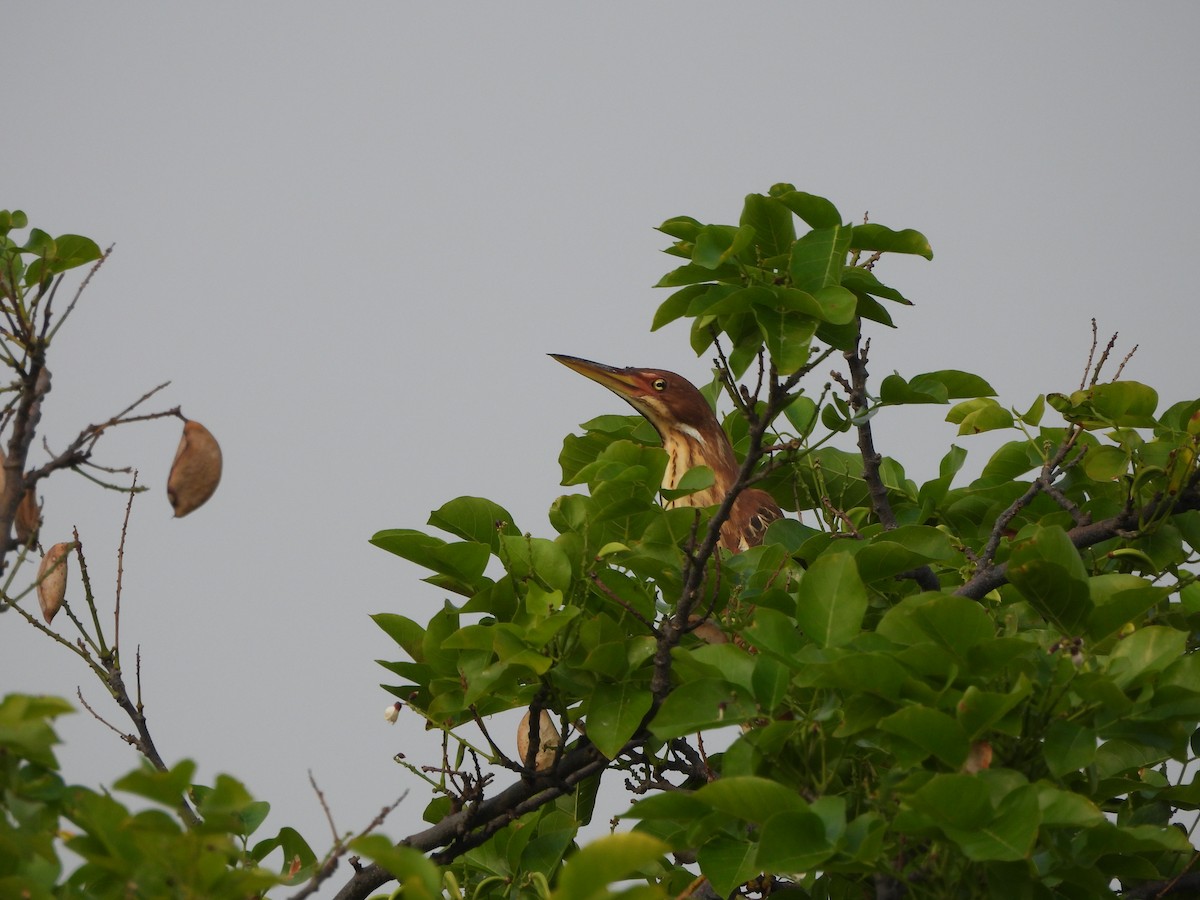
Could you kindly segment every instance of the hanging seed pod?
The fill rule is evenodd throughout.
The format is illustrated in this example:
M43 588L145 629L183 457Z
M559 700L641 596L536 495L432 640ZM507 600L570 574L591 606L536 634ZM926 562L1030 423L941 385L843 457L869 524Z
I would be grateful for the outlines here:
M553 765L556 753L561 737L549 713L542 709L539 719L539 748L535 758L535 771L546 771ZM526 761L529 749L529 735L530 715L528 711L522 719L518 729L517 737L518 761L523 765Z
M49 625L63 603L65 595L69 554L75 545L71 542L61 542L52 546L45 555L39 567L37 591L43 618Z
M17 508L14 521L15 531L19 545L24 546L30 545L35 541L42 522L41 509L37 501L35 491L31 488L26 490Z
M212 434L202 425L196 421L186 420L183 433L169 476L167 492L176 517L182 517L199 507L211 497L220 481L222 466L222 456L220 448Z

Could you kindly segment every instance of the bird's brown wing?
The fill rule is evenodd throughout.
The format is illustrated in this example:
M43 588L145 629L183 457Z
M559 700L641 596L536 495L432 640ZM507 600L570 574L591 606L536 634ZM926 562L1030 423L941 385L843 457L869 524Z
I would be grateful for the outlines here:
M733 505L729 519L722 528L721 546L735 553L760 545L770 524L785 517L782 510L770 494L762 490L750 488L741 492Z

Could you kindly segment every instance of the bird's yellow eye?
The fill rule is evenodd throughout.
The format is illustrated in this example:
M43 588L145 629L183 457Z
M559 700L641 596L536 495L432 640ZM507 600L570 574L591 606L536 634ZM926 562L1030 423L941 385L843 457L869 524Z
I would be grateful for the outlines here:
M657 391L662 392L667 388L667 381L662 378L656 378L652 383L653 388Z

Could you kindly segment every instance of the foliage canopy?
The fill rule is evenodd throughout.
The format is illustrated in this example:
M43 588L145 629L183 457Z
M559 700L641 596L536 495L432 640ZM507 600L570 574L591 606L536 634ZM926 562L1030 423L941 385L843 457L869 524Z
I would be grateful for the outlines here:
M771 526L763 545L733 556L715 546L733 497L714 509L664 508L659 492L667 457L641 417L602 414L565 439L560 459L565 494L548 513L554 537L536 536L493 500L459 496L431 514L427 529L380 530L372 543L422 566L448 599L425 623L388 610L373 617L398 646L387 687L405 710L444 734L445 754L432 775L403 762L433 788L424 829L395 845L373 834L352 846L378 863L356 871L338 896L363 898L395 877L412 896L642 898L784 891L795 897L1097 897L1119 882L1130 897L1189 886L1190 823L1200 797L1191 780L1200 737L1200 665L1194 652L1200 592L1193 570L1200 550L1199 399L1161 409L1155 389L1127 378L1095 342L1078 388L1005 405L982 376L949 369L869 380L869 337L887 336L909 299L878 276L889 254L933 255L919 231L849 223L830 201L783 184L747 197L737 224L706 224L682 215L660 225L678 262L658 283L672 291L654 313L653 328L686 319L694 352L715 357L713 379L705 388L744 464L736 488L766 487L792 516ZM52 702L10 698L0 709L0 882L72 897L64 883L100 895L135 871L124 863L87 864L65 881L49 836L61 815L83 831L67 843L76 850L106 843L116 800L94 794L87 812L62 801L45 719L64 711ZM231 778L198 795L199 824L184 828L157 811L119 815L153 818L147 830L193 862L178 875L213 896L249 895L280 879L296 884L331 872L292 831L253 845L247 841L265 813ZM875 448L871 421L938 403L964 439L989 430L1011 434L971 481L960 477L968 451L948 446L936 477L920 485ZM172 807L189 785L190 768L131 775L117 786ZM614 835L589 839L599 794L612 806L619 779L633 792ZM529 711L528 751L519 758L508 712ZM278 847L286 851L282 877L257 866ZM534 765L540 747L554 751L549 766ZM830 384L814 373L840 365ZM709 484L699 472L683 490Z

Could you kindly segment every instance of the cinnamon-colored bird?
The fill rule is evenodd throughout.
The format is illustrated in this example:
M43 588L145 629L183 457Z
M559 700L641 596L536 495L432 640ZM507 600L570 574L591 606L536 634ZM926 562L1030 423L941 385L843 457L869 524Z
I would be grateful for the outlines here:
M702 465L711 469L714 475L713 486L666 503L668 507L681 506L707 507L721 503L737 479L739 468L732 446L714 413L698 389L683 377L670 371L641 368L618 368L566 355L550 354L557 361L608 388L627 402L654 426L670 459L661 485L666 489L674 489L683 475L691 468ZM740 493L721 532L720 546L736 553L760 544L768 525L784 516L776 501L765 491L749 488Z

